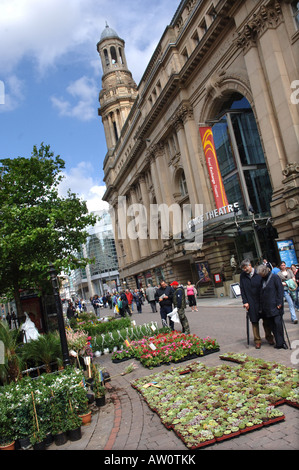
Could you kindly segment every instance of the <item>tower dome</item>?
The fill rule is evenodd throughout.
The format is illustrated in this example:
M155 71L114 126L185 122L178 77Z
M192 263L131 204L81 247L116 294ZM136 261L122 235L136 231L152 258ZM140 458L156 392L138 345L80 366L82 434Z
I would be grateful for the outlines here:
M106 21L106 26L101 35L100 41L105 40L103 39L114 38L119 38L118 33L117 35L116 31L109 27L109 26Z

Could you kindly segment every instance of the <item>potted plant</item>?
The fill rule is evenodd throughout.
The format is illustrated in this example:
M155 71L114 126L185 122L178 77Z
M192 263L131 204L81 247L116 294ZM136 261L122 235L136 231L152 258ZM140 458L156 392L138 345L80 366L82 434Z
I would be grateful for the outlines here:
M46 448L46 433L44 430L40 429L39 430L35 430L33 434L30 438L30 441L32 445L34 450L45 450Z
M105 402L106 389L103 383L100 379L100 373L96 365L94 364L93 363L91 369L93 381L93 390L95 398L96 405L98 406L102 406L106 403Z
M13 426L13 420L12 416L10 412L10 402L0 402L0 450L14 450L15 446L15 440Z
M64 444L67 442L66 425L66 409L65 402L62 397L58 394L53 394L51 400L51 432L53 436L55 444L59 446Z
M70 401L69 403L69 407L67 411L65 428L68 436L71 441L76 441L80 439L81 439L81 429L82 419L73 411Z

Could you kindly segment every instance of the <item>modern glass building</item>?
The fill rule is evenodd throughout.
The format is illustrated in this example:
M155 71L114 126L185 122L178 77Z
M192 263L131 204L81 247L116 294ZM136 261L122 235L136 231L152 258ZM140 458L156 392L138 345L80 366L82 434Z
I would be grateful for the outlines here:
M84 268L73 271L70 276L70 284L73 286L72 295L76 295L82 298L88 299L92 296L97 295L101 296L107 291L111 292L119 287L118 262L112 226L111 218L108 211L103 210L92 213L100 217L95 226L88 228L89 235L85 244L82 248L81 256L94 260Z

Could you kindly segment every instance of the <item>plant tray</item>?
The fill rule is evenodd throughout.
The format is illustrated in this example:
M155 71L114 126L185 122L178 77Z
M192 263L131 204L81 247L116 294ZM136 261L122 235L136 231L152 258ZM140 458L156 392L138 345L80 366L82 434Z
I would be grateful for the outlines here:
M285 400L285 403L293 407L298 408L299 408L299 403L297 402L296 402L289 400Z
M199 448L205 447L213 444L216 443L216 439L214 437L213 439L202 442L199 443L195 445L189 446L185 443L190 450L195 450Z
M262 424L258 424L251 426L245 427L245 428L240 430L240 433L243 434L249 432L251 432L258 429L262 428L264 425L264 423L260 423Z
M263 425L266 426L268 426L284 420L285 420L285 416L283 415L284 416L274 417L276 418L271 418L266 421L264 421Z
M222 436L218 437L215 438L217 443L218 442L219 442L236 437L240 435L240 431L235 431L237 432L233 432L229 434L223 434Z

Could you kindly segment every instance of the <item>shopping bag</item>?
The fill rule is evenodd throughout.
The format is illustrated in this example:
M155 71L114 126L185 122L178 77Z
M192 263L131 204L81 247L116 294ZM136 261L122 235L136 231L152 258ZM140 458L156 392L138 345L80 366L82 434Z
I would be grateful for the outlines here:
M168 313L167 315L170 319L171 320L174 322L180 323L178 312L177 308L175 307L172 312Z

